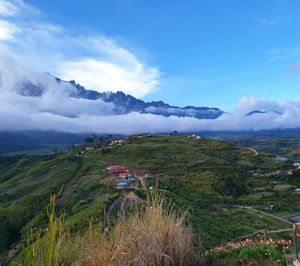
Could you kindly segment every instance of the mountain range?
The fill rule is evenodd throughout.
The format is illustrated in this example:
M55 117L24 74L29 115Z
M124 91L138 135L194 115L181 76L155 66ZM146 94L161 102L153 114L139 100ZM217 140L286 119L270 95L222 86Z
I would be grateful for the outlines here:
M114 105L114 114L127 114L131 112L137 112L143 114L150 114L159 115L167 117L171 116L184 117L191 117L199 119L216 119L225 112L218 108L188 106L184 107L172 106L162 101L158 101L146 102L136 98L121 91L115 92L107 91L109 92L100 92L92 90L88 90L73 80L71 81L64 81L58 78L54 78L58 84L69 85L73 88L72 92L70 94L71 97L93 100L101 100L107 103L110 103ZM26 81L19 84L18 92L25 96L31 96L36 97L41 96L45 88L42 84L35 84L30 81Z
M58 85L64 85L71 86L72 89L69 97L91 100L101 100L114 106L113 110L113 114L117 115L122 114L127 114L132 112L136 112L142 114L149 114L158 115L166 117L174 116L179 117L190 117L200 119L216 119L226 112L216 107L206 107L188 106L182 107L170 105L162 101L157 101L145 102L121 91L113 92L110 91L102 92L87 89L73 80L69 81L65 81L55 77L55 80ZM18 84L18 89L19 93L25 96L31 96L36 97L41 96L45 89L44 85L42 83L36 84L28 80ZM246 117L271 113L278 115L282 115L282 112L275 110L253 110L243 115Z
M249 116L262 114L266 114L271 113L277 115L281 115L283 114L279 111L275 111L277 110L273 111L259 110L254 110L252 111L247 113L245 116Z

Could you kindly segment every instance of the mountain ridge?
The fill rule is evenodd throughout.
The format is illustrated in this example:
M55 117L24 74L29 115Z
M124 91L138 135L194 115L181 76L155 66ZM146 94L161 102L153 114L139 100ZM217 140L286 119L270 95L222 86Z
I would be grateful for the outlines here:
M117 91L116 93L110 91L101 93L93 90L87 90L73 80L68 82L73 85L77 90L78 95L73 95L78 97L91 100L95 100L100 99L106 102L114 104L119 107L116 111L119 114L132 112L133 111L141 113L148 114L162 115L167 117L173 115L181 117L193 117L199 119L216 119L224 113L221 109L212 107L203 107L187 106L183 107L173 106L166 103L162 101L156 101L146 102L140 99L134 97L121 91Z
M171 105L160 100L148 102L144 101L122 91L115 92L109 91L100 92L92 89L87 89L83 86L74 80L66 81L47 73L48 78L65 88L67 87L69 97L94 101L101 100L105 103L111 104L112 108L112 115L117 115L128 114L132 112L136 112L142 114L149 114L167 117L173 116L185 118L188 117L192 118L214 120L225 114L230 114L216 107L183 106L183 107ZM17 92L24 96L38 97L42 95L46 89L47 85L43 85L43 82L36 82L26 79L17 84ZM278 115L282 115L282 112L277 110L253 109L244 114L245 117L249 117L259 115L273 114Z
M188 117L200 119L215 119L222 115L224 111L218 108L212 107L202 107L188 106L182 107L170 105L162 101L156 101L146 102L133 96L120 91L114 92L109 91L105 92L100 92L93 90L89 90L77 83L73 80L69 81L65 81L56 77L54 77L58 84L62 84L71 85L74 90L70 94L71 97L91 100L101 100L107 103L111 103L115 106L114 110L115 114L127 114L131 112L137 112L143 114L148 114L159 115L167 117L171 116L184 117ZM32 82L27 80L20 84L18 90L21 95L26 96L31 96L36 97L41 96L45 88L44 88L42 84L35 84Z

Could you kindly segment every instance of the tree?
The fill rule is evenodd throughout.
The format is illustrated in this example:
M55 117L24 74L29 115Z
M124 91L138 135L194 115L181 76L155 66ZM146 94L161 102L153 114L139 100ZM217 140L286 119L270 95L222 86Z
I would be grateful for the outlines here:
M87 137L85 140L85 143L88 144L92 144L94 141L95 140L91 137Z
M97 141L97 136L94 134L92 135L93 143L96 143Z
M55 147L54 146L53 151L55 154L59 153L59 148L58 147Z
M7 250L14 241L14 230L10 223L9 219L4 214L0 213L0 251Z
M104 137L103 136L99 136L98 140L98 144L102 149L104 147L106 142Z

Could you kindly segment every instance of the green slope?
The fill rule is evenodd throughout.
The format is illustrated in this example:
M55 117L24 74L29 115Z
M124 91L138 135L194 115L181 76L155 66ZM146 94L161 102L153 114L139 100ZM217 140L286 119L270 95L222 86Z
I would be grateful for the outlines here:
M66 224L71 231L84 230L92 217L94 222L104 223L107 210L115 200L120 198L127 192L114 189L113 184L107 181L108 176L104 172L105 167L111 164L118 164L129 168L140 175L147 172L155 174L161 174L165 177L155 181L146 181L147 185L157 182L178 210L188 212L188 221L194 230L197 240L195 244L208 248L241 235L250 233L260 228L283 228L285 224L262 216L231 207L232 204L260 202L269 202L269 197L253 199L254 189L258 186L266 186L272 183L273 179L259 178L254 179L247 174L248 170L259 168L265 171L289 167L288 163L283 164L275 160L271 155L261 154L256 156L253 152L226 142L211 140L192 140L181 137L151 137L147 138L131 140L126 144L106 150L97 150L85 151L81 156L76 156L85 146L77 148L73 151L54 156L30 156L0 157L0 230L7 232L0 242L0 250L4 253L10 249L10 245L28 237L32 229L44 228L47 219L46 210L50 195L59 191L62 186L64 187L58 201L60 210L66 213ZM145 197L145 191L141 187L134 192L141 197ZM283 209L286 204L295 203L299 199L293 198L290 202L286 202L280 198Z

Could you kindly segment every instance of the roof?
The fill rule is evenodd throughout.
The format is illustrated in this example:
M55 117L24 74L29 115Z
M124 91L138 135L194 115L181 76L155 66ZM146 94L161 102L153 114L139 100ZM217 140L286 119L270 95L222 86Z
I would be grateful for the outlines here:
M155 176L153 174L147 173L146 175L145 173L145 178L153 178Z
M129 173L120 173L118 177L121 178L123 178L131 176Z
M120 166L110 166L106 168L107 171L120 172L127 172L129 171L128 168Z
M120 166L109 166L105 168L109 170L120 168L122 167Z
M299 223L300 221L300 215L292 217L289 219L289 220L294 223Z
M129 184L124 182L120 182L116 185L127 185Z
M130 184L123 182L121 182L117 184L117 186L124 187L128 187L129 185Z
M272 204L268 204L263 207L266 209L272 209L276 206Z

